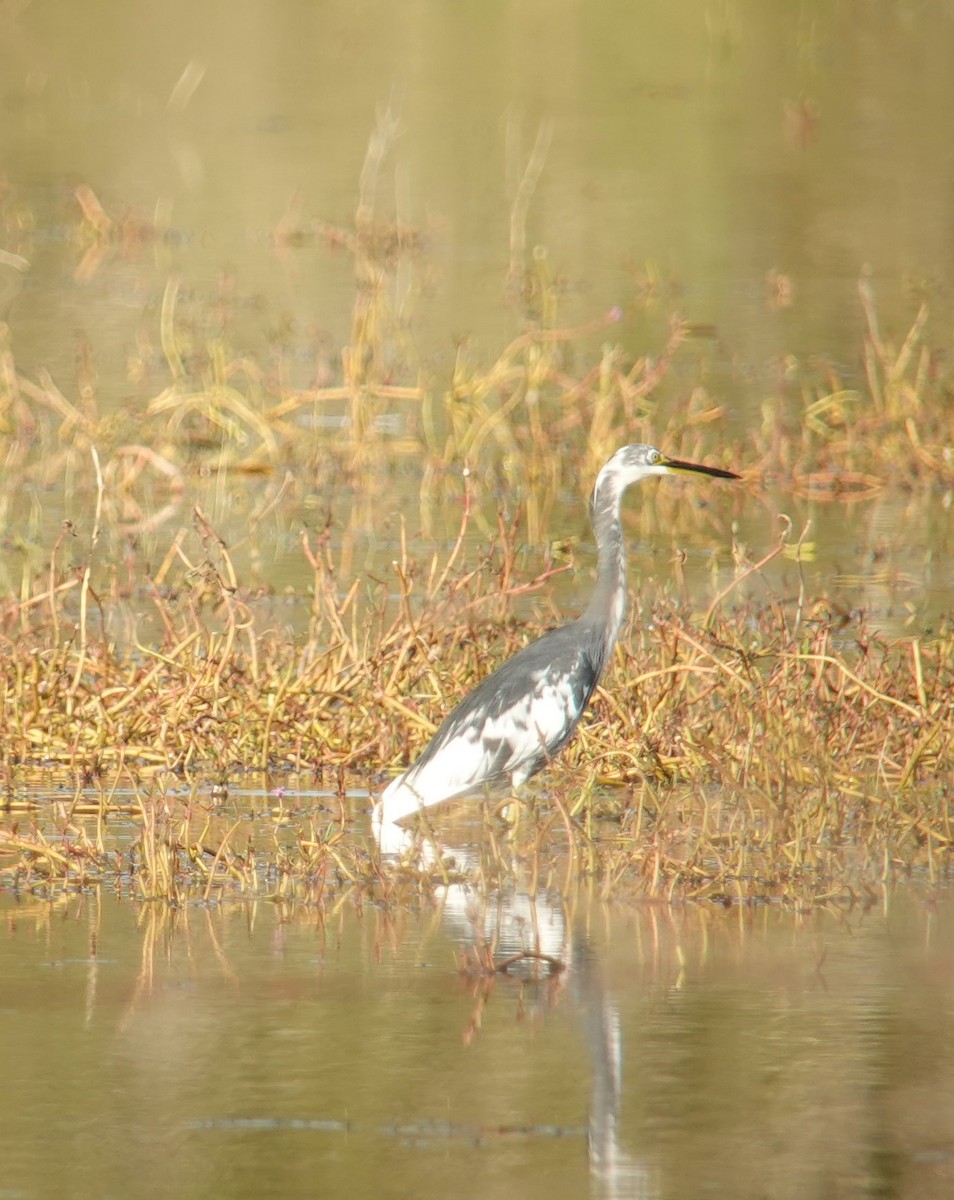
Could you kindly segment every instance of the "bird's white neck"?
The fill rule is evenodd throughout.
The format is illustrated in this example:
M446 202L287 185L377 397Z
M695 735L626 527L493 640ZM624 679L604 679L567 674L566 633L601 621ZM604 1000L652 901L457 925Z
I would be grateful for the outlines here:
M596 586L581 620L599 633L603 646L603 660L605 665L614 649L625 611L627 586L626 555L620 519L620 507L622 492L614 477L604 478L602 472L594 491L591 507L591 516L598 554L598 566Z

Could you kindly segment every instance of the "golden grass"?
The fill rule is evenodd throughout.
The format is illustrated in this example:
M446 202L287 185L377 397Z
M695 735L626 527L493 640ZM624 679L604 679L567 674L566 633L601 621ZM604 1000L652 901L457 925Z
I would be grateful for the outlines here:
M557 326L557 291L538 257L521 281L528 303L543 315L484 368L462 351L443 383L405 363L387 286L395 260L422 251L423 237L381 224L365 204L353 232L283 224L276 241L319 235L354 257L359 281L351 336L334 382L300 391L204 332L198 306L184 318L179 283L169 280L158 321L164 383L127 411L102 405L92 379L71 399L47 376L23 377L6 342L0 348L0 533L20 564L0 599L0 879L33 889L111 886L138 898L178 903L242 895L327 905L343 898L412 904L464 867L383 863L367 837L366 805L346 792L408 761L425 743L438 717L482 676L551 622L545 609L527 616L526 596L543 598L561 560L521 549L546 544L558 489L587 479L622 441L649 440L680 456L717 461L745 473L738 497L755 496L767 482L821 502L862 501L887 487L954 486L954 408L923 308L896 346L881 330L868 280L858 290L867 325L863 383L849 387L830 366L792 367L787 399L766 403L762 421L739 439L727 436L721 407L699 388L664 421L658 400L688 329L677 319L659 356L629 362L611 341L587 355L595 334L611 338L616 312L577 329ZM841 615L824 595L778 598L760 570L776 554L803 561L811 545L786 533L754 563L716 513L681 508L679 541L716 547L708 608L695 614L661 590L640 592L616 658L576 743L528 795L513 829L488 814L466 870L490 886L520 875L543 887L587 883L604 894L791 903L862 902L900 874L918 872L935 881L949 868L954 715L954 630L949 619L932 632L886 641L859 614ZM363 527L388 526L396 546L390 567L361 569L355 538L341 538L338 512L308 524L307 480L345 486ZM262 544L277 526L299 538L299 620L276 621ZM84 276L101 268L108 251L148 232L110 218L88 188L81 193ZM430 557L417 554L384 502L401 463L415 464L421 529L439 544ZM251 815L229 798L229 784L253 771L295 782L268 812ZM82 515L51 540L27 513L25 496L52 493ZM259 484L232 541L200 500ZM338 429L302 436L302 417L340 416ZM67 799L43 800L44 772L67 786ZM667 524L677 501L659 492L654 518ZM460 514L458 535L441 544L447 510ZM297 799L312 786L325 795L309 808ZM124 637L115 625L134 610Z
M99 638L51 640L52 628L72 628L65 615L50 616L65 592L29 609L3 643L1 768L9 809L0 838L0 871L24 881L128 877L134 895L174 900L222 893L329 896L349 887L379 897L389 872L367 839L366 801L346 797L345 782L373 787L383 768L404 763L423 746L442 710L536 631L530 622L482 616L508 594L493 569L446 578L441 599L414 611L409 590L396 606L383 597L358 620L354 592L338 600L319 585L310 641L256 635L245 603L231 594L220 610L172 612L156 597L169 645L117 657ZM672 599L643 596L610 671L575 744L529 794L529 815L510 833L489 822L482 875L499 883L518 864L551 887L586 877L603 892L816 902L823 898L856 899L902 872L943 873L954 837L949 810L954 719L954 630L947 626L934 637L885 642L857 621L771 602L724 605L695 619ZM296 780L274 809L252 821L227 793L251 768ZM76 796L52 825L47 812L15 801L37 795L23 782L55 766L73 782ZM295 799L304 779L336 798L307 814ZM116 828L135 846L117 859ZM440 868L424 873L433 885L445 877Z

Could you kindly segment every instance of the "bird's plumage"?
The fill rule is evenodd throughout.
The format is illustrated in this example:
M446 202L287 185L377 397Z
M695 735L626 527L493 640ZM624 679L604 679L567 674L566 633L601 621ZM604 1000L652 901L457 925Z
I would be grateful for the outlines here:
M389 786L381 800L388 821L396 821L428 804L427 797L440 796L442 800L451 800L482 784L491 785L509 780L515 788L549 763L570 739L604 668L600 638L580 636L573 624L556 628L528 645L486 678L446 718L417 762Z
M615 647L625 608L626 560L620 517L620 499L628 486L648 476L686 470L735 479L734 473L667 458L651 446L631 445L618 450L599 472L590 505L598 553L597 583L587 609L577 620L555 629L526 646L485 679L445 719L418 760L388 786L375 809L376 823L392 823L426 807L459 797L481 786L508 781L515 789L550 762L569 741Z

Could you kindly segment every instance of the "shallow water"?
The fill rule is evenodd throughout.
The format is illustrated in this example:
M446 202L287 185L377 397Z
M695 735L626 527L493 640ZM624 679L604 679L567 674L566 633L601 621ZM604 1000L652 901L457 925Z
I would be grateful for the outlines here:
M260 902L175 911L94 894L50 903L0 895L3 1073L0 1113L4 1197L148 1195L563 1196L948 1196L954 1186L954 902L912 887L865 914L824 911L800 917L765 906L755 909L606 907L577 896L566 905L552 896L484 898L452 889L436 907L393 916L371 908L324 913ZM567 965L563 972L526 960L508 977L460 972L498 931L497 958L521 945L541 948Z
M760 429L774 407L796 432L830 365L851 385L861 380L860 272L869 263L884 335L899 344L925 295L933 304L929 338L944 351L951 320L952 16L950 3L768 5L738 2L405 6L401 5L51 2L5 13L0 134L0 307L18 369L33 380L45 368L69 400L142 412L170 381L159 343L159 310L170 278L180 281L179 331L200 350L224 328L232 349L298 388L340 381L340 350L353 334L355 261L318 232L322 224L353 228L360 174L379 105L401 122L374 190L377 217L423 230L424 250L399 262L387 286L398 329L392 371L445 388L460 344L485 369L535 314L506 296L513 191L541 128L553 135L527 217L527 252L561 277L559 323L588 323L619 305L623 320L573 344L583 372L609 336L629 359L661 351L674 311L698 327L660 398L659 427L680 421L697 386L725 413L711 435ZM348 1196L949 1197L954 1191L954 901L913 886L868 912L602 906L583 896L481 898L448 891L441 906L397 914L345 899L335 911L261 901L170 909L102 891L51 900L0 892L0 1200L62 1196ZM671 587L673 547L688 547L691 596L703 608L729 567L732 524L754 558L775 544L780 510L816 545L808 562L775 562L772 584L784 598L828 590L891 633L930 628L954 591L950 493L894 492L844 507L770 488L760 497L720 491L704 531L644 494L628 508L634 575ZM252 515L279 506L233 554L262 626L301 630L310 616L299 531L321 529L328 513L342 588L388 569L406 525L412 556L445 553L460 523L460 504L426 501L422 463L405 455L355 486L320 464L345 418L332 404L303 429L319 465L292 481L189 474L181 497L146 490L140 552L155 567L197 504L226 538L245 539ZM92 473L87 458L51 480L35 470L0 480L0 594L18 595L31 570L44 578L63 517L89 537ZM542 499L520 572L535 574L547 539L588 537L585 479ZM460 971L488 950L484 908L507 946L539 943L567 969L488 979ZM75 197L86 185L115 220L146 232L92 245ZM130 529L122 503L107 495L102 570L125 572ZM129 610L109 614L111 641L150 644L149 601L132 588ZM464 551L472 566L497 523L491 480ZM555 593L566 612L579 610L585 574ZM388 451L404 433L404 411L382 413ZM288 817L289 836L310 817L311 797ZM503 500L518 505L518 482L502 475ZM859 400L845 399L849 426L864 423ZM286 216L300 239L273 236ZM172 458L189 464L193 449L172 444Z
M749 0L506 6L498 12L347 4L171 3L166 6L105 0L80 6L60 1L14 7L0 51L5 119L0 124L0 312L18 368L31 380L46 368L63 394L107 416L125 405L142 412L170 381L159 343L159 310L170 279L179 281L178 330L196 355L217 339L294 388L341 380L341 349L353 335L356 264L323 228L353 229L366 150L382 111L394 132L364 197L378 219L422 231L422 248L394 265L386 291L395 326L385 337L393 378L445 390L460 346L484 370L536 314L507 292L512 206L540 130L550 133L526 216L525 267L541 247L560 292L558 324L590 323L618 307L623 320L572 343L582 373L608 338L629 359L661 353L675 312L701 334L681 351L657 400L659 427L680 423L695 392L725 415L711 433L760 430L770 411L797 431L817 394L861 386L820 417L828 440L865 425L859 274L869 266L884 339L899 347L925 296L933 307L926 337L943 355L951 322L949 203L954 172L950 2L769 6ZM753 557L775 544L781 510L814 546L799 568L773 564L780 592L827 588L849 609L864 605L889 632L932 625L954 588L948 496L887 494L849 506L793 495L787 485L733 510ZM310 582L297 535L331 515L342 579L387 571L399 535L395 513L445 544L459 526L460 505L422 502L420 455L351 492L336 478L303 476L236 559L243 585L281 590ZM114 512L99 553L122 573L132 511L143 559L159 563L197 503L228 542L245 540L249 521L285 484L193 478L171 499L163 483ZM24 557L42 575L64 517L88 533L92 466L85 456L49 484L31 473L0 496L0 588L19 594ZM557 498L528 542L587 534L585 481ZM94 192L120 232L97 243L82 221L76 187ZM301 436L329 444L344 435L345 405L326 404ZM387 447L398 443L415 404L380 413ZM673 549L657 528L637 548L644 577L655 549L667 564ZM705 543L728 561L727 503ZM695 549L688 527L663 518L679 546ZM468 562L486 545L487 530L474 527ZM495 529L496 497L486 497L482 519ZM171 435L173 461L191 456ZM508 480L507 502L526 501ZM427 559L433 542L411 547Z

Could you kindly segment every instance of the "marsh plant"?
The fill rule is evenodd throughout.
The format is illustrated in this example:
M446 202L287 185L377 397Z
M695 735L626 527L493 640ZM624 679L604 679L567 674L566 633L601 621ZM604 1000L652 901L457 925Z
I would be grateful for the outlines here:
M702 383L673 377L693 330L674 317L667 342L635 360L615 342L616 310L572 329L560 325L560 284L542 253L514 257L510 299L525 316L523 332L490 357L463 342L443 373L417 362L396 280L427 252L427 233L384 222L367 201L348 231L289 215L274 235L278 247L313 238L354 259L356 284L350 340L335 353L315 345L313 382L292 386L279 331L266 364L231 344L232 280L204 299L170 277L128 364L131 394L121 405L100 393L95 366L80 354L73 384L19 371L8 337L0 345L0 784L0 878L17 888L68 889L107 885L147 900L260 896L326 905L346 897L415 902L461 870L500 884L518 873L548 887L591 886L604 895L811 905L868 902L900 874L937 882L949 869L954 718L954 625L942 609L928 624L892 630L812 583L813 533L780 516L767 495L807 499L816 513L867 504L890 491L931 519L949 510L954 482L954 410L942 352L929 344L926 304L898 340L881 331L871 281L861 279L858 302L866 330L853 383L828 363L790 364L758 420L741 430ZM597 468L619 444L647 441L678 457L730 465L745 476L736 490L704 503L662 490L632 504L626 533L639 549L630 619L589 715L571 749L500 818L495 797L468 806L468 867L440 855L385 863L367 834L371 796L421 749L444 712L494 667L557 620L590 586L584 501ZM88 276L157 231L123 226L85 189L78 194L78 270ZM446 843L461 815L453 809L420 837ZM884 560L871 577L897 587ZM569 530L556 519L570 507L580 518Z

